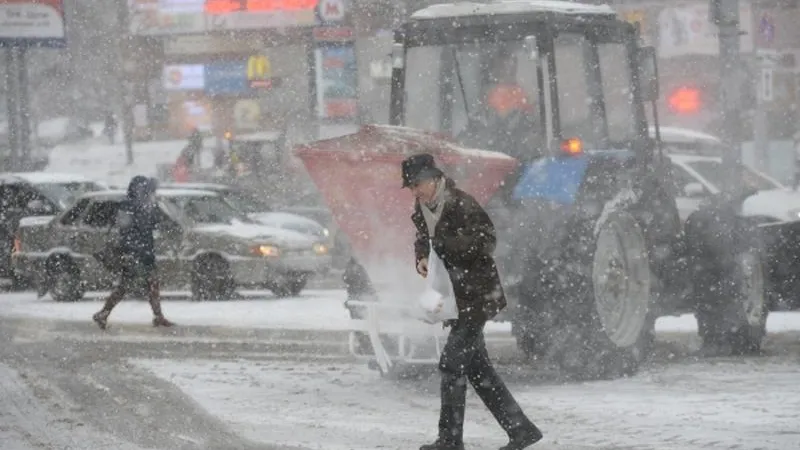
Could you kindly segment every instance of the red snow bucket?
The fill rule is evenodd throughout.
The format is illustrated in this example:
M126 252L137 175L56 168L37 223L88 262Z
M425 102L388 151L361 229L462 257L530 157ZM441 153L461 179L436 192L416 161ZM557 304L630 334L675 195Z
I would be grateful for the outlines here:
M500 153L463 148L441 135L396 126L366 125L357 133L337 138L324 140L297 147L294 152L302 161L331 211L336 224L349 239L355 257L366 269L375 285L392 278L394 283L402 283L400 274L414 274L413 246L415 231L410 217L413 212L414 200L409 190L401 188L401 161L410 155L424 152L432 154L443 171L456 181L457 186L472 195L483 205L488 201L518 164L516 159Z

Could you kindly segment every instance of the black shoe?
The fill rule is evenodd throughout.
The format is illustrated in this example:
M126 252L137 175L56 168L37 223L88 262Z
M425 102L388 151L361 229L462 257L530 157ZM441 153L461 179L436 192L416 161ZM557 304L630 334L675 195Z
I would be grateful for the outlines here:
M434 443L430 444L422 445L419 450L464 450L464 446L463 443L458 443L447 442L440 439L437 439Z
M500 450L522 450L536 443L541 440L543 436L540 430L535 425L531 425L531 427L526 428L516 433L511 433L509 443L505 446L500 448Z

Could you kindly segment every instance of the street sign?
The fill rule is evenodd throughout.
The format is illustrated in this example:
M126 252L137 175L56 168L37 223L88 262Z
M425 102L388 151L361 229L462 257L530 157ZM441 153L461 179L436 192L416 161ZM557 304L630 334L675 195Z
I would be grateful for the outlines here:
M62 48L66 46L66 35L65 16L63 0L0 0L0 47L23 46L34 46Z

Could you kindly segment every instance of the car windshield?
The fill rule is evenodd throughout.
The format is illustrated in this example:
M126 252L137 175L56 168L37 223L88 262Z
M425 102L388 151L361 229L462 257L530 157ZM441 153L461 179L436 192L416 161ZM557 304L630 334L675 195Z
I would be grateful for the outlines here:
M254 195L247 192L237 191L227 191L219 193L231 204L238 209L246 213L259 213L272 211L271 206L265 201Z
M724 185L725 172L721 161L709 160L696 161L688 162L687 165L712 184L718 188ZM779 189L785 187L778 182L766 177L745 164L743 172L743 178L744 186L751 189L761 190Z
M78 197L86 193L106 190L100 185L90 181L84 182L44 183L38 183L34 186L40 191L49 199L59 204L60 208L65 208L72 204Z
M249 218L235 207L220 197L216 196L172 196L162 199L164 204L170 209L177 212L178 210L180 216L194 223L205 224L222 224L231 225L239 223L253 223Z

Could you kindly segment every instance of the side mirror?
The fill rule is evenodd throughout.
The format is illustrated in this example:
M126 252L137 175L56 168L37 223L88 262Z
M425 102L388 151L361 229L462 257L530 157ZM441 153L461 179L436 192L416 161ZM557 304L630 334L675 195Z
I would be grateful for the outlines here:
M638 71L637 76L639 88L644 101L651 102L657 101L659 97L659 87L657 63L655 48L651 46L639 48L637 52L637 63Z
M684 195L688 197L695 198L704 196L706 192L704 187L701 183L697 182L692 182L685 185L683 189Z

